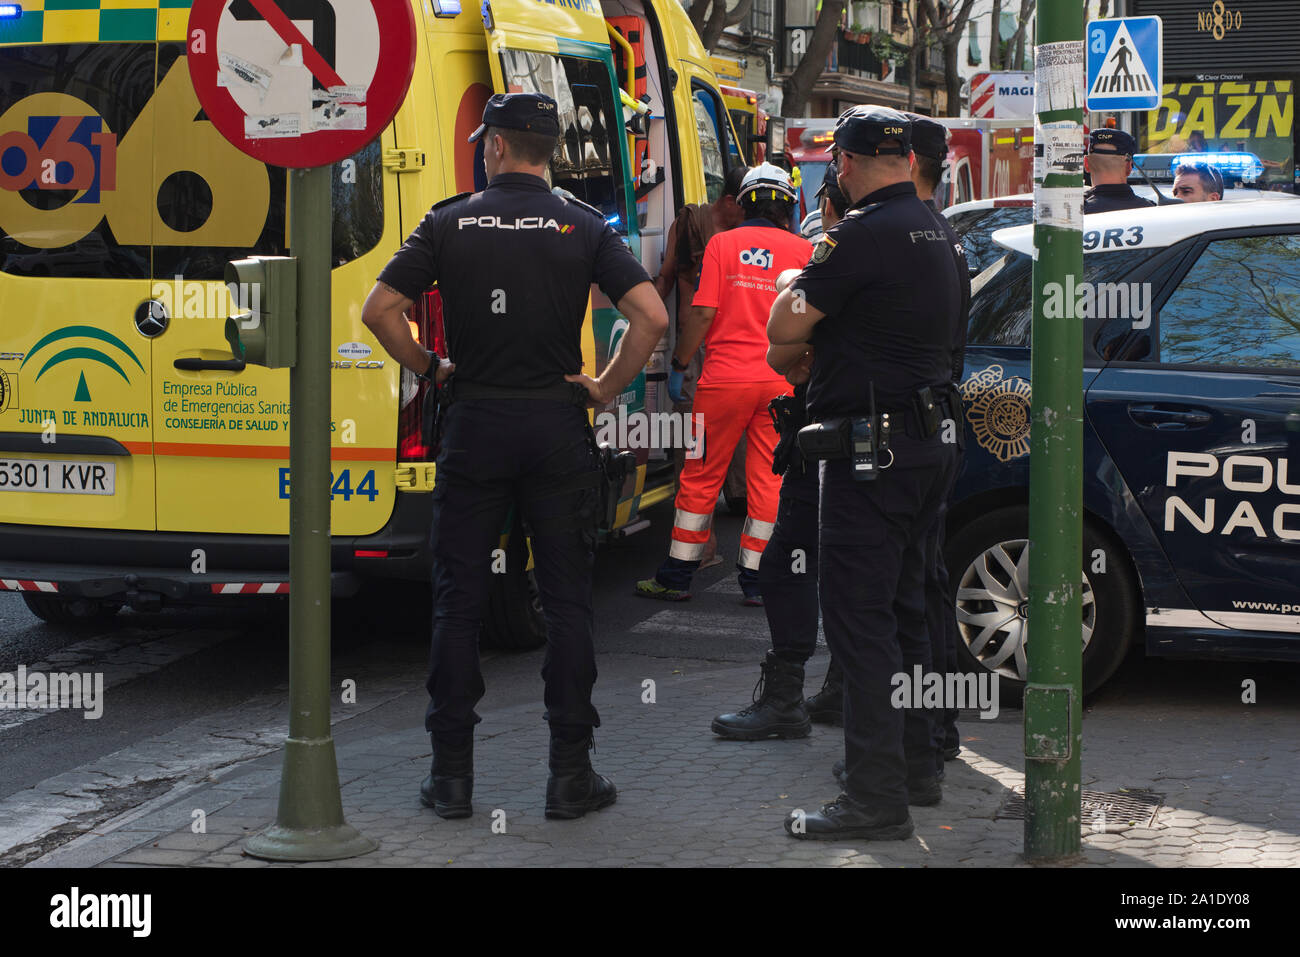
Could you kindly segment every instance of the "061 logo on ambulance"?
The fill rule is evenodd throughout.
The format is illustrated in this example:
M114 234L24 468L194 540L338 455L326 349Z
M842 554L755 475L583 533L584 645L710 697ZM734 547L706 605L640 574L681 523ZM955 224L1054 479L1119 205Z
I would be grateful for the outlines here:
M80 241L106 220L116 241L123 246L200 246L250 248L256 243L265 224L270 204L270 184L265 166L231 146L201 114L184 58L174 62L126 130L113 130L94 108L74 95L56 92L35 93L13 104L0 118L0 230L34 249L58 249ZM204 220L194 229L177 229L162 216L157 194L169 178L178 174L201 179L212 197ZM57 192L38 202L29 198L31 191L76 191L73 199L59 204Z

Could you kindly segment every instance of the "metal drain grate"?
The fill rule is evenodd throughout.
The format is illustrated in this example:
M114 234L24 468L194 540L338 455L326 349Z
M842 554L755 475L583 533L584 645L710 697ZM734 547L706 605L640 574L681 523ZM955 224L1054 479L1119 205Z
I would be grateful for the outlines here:
M1127 789L1117 793L1082 790L1082 826L1085 831L1116 833L1136 827L1154 828L1157 814L1163 802L1164 795L1141 789ZM1012 819L1023 820L1025 816L1024 785L1017 785L1007 796L993 819Z

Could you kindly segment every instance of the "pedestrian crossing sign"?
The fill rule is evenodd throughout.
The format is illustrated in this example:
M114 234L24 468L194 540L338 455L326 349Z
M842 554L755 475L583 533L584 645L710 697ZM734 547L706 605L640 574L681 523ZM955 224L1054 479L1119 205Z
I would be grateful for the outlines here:
M1136 110L1150 110L1159 108L1161 85L1162 22L1158 16L1094 20L1087 23L1087 106L1089 110L1110 112Z

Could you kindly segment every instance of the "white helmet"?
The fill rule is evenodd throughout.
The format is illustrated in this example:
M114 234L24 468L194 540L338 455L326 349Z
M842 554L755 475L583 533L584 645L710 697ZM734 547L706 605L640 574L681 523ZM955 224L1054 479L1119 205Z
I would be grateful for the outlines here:
M766 199L782 199L791 203L797 201L797 194L790 177L783 169L771 163L765 162L748 172L742 180L740 197L754 203Z

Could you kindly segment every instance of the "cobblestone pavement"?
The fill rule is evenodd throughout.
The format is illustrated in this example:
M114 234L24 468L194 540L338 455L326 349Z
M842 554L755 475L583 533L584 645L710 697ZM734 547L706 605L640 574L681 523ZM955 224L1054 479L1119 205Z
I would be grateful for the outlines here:
M1023 782L1021 711L1005 708L995 721L963 715L963 755L948 764L942 804L911 810L917 831L907 842L797 842L782 831L782 819L793 809L813 810L838 793L829 768L842 751L840 730L818 725L806 740L739 743L718 740L708 730L712 716L748 702L758 667L629 655L603 655L596 699L604 724L597 732L593 764L620 788L616 805L574 822L544 819L547 731L541 717L540 680L526 703L491 689L536 672L538 656L495 659L484 664L489 693L479 711L473 817L453 822L440 819L418 801L418 786L427 771L431 751L420 723L425 700L418 685L334 729L347 821L381 844L376 852L351 860L305 867L564 865L624 866L1023 866L1023 822L996 817L1011 788ZM1291 789L1300 776L1300 748L1291 704L1207 708L1173 695L1156 707L1112 695L1084 713L1084 788L1095 791L1148 790L1164 796L1154 822L1110 821L1089 827L1076 866L1300 866L1300 805ZM30 865L281 867L243 855L241 842L275 819L281 756L266 754L215 772L197 786L110 821ZM810 692L819 686L826 659L818 656L807 680ZM655 703L643 702L646 678L654 681ZM205 833L192 832L197 809L204 812Z

